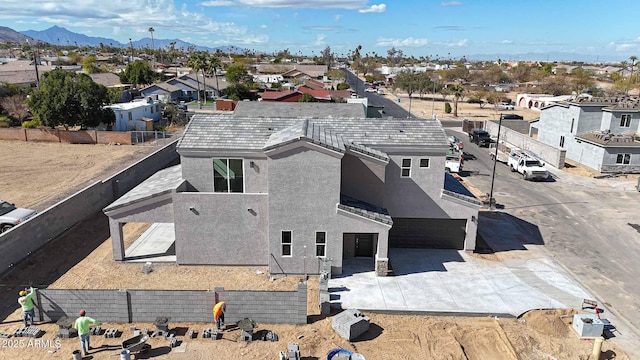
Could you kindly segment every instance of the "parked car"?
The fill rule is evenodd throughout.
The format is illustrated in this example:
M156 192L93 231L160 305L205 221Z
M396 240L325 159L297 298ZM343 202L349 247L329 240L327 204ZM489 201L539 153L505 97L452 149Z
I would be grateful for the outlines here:
M377 94L382 95L384 95L385 94L383 90L381 89L377 89Z
M490 136L490 134L485 130L474 130L470 133L469 134L469 138L471 142L477 144L478 146L485 147L489 147L490 145L493 141Z
M507 120L523 120L523 116L515 114L503 114L502 117L502 119Z
M37 212L34 210L21 208L17 208L14 204L0 199L0 234L23 222L34 216Z
M502 102L498 104L498 108L500 109L509 110L514 110L515 107L512 104L504 102Z
M366 87L364 91L367 92L371 92L375 93L376 91L376 89L371 87L368 87L367 89Z

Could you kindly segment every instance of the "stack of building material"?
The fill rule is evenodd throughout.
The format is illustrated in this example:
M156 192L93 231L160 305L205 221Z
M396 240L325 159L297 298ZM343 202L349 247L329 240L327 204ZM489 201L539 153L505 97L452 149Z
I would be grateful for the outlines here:
M350 342L369 330L370 323L370 319L358 310L354 309L348 309L335 316L332 321L332 328L341 336Z

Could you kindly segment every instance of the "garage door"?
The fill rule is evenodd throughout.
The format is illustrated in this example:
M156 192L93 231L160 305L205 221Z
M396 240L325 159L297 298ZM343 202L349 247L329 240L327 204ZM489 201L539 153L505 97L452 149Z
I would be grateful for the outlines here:
M466 219L426 219L404 218L393 218L393 226L390 231L389 236L389 247L414 248L427 248L450 249L456 249L460 250L464 249Z

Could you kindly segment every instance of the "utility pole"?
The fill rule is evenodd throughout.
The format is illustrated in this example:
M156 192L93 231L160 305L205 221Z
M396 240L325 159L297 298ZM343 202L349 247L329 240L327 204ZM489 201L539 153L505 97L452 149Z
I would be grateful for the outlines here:
M38 66L38 42L36 41L34 56L34 61L36 76L37 84L36 82L36 87L39 91L40 87L39 75Z
M132 40L133 39L129 38L130 43L130 47L131 55L129 63L132 63L133 61L133 47Z
M496 145L495 149L494 160L492 176L491 182L491 186L489 198L489 210L492 210L494 205L493 202L493 196L494 184L496 167L498 155L498 149L500 136L501 126L503 118L503 116L501 113L499 120L499 124L498 133L496 141Z

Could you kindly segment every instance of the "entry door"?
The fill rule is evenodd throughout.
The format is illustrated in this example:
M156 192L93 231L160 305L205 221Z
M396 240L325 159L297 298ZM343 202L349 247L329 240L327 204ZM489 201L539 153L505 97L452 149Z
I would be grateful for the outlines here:
M373 257L373 234L355 234L355 257Z

